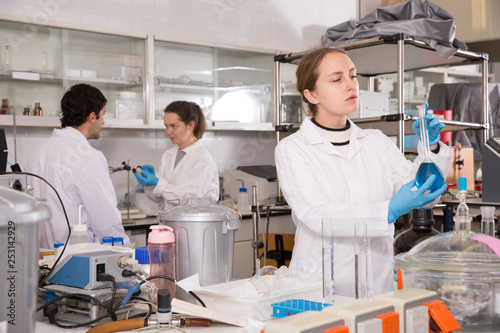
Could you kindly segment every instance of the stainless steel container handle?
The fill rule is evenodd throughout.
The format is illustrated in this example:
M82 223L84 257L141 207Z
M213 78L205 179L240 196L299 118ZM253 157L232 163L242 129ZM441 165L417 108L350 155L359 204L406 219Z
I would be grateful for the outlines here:
M170 200L164 200L164 202L162 206L161 205L160 210L156 217L159 222L161 222L161 215L166 212L164 208L166 203L171 202L177 202L178 205L180 205L180 199L172 199Z
M225 201L220 201L219 204L221 206L229 207L225 205L223 204L225 203L230 203L232 207L233 210L235 210L235 204L234 200L223 200ZM222 211L222 208L221 209Z

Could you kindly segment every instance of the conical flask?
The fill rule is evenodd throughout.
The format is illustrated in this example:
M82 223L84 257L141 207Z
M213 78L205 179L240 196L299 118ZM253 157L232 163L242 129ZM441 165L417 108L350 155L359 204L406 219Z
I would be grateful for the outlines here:
M423 105L418 105L417 108L419 113L420 133L420 139L422 143L423 148L424 160L420 165L416 177L416 185L419 189L431 175L435 175L436 179L429 189L429 190L434 191L442 187L444 183L444 178L442 173L438 166L430 160L430 153L428 133L427 124L425 117L427 110L427 105L425 104Z

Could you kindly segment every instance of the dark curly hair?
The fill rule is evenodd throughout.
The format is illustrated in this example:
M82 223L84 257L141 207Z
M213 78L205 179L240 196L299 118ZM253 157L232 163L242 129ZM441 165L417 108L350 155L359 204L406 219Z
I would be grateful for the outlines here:
M194 121L195 125L193 131L194 137L197 139L201 139L206 128L206 122L205 118L201 109L197 104L193 102L183 101L174 101L168 105L165 109L165 113L173 113L177 114L180 120L187 125L190 121Z
M106 104L107 100L99 89L87 84L76 84L69 88L62 98L61 101L61 114L60 121L63 128L68 126L77 127L85 123L88 116L93 112L94 112L98 120L100 116L100 112Z

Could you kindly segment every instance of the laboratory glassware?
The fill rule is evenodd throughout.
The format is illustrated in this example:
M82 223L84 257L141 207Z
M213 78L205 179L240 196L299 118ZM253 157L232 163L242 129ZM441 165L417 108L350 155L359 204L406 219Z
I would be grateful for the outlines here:
M0 114L8 114L9 107L8 100L8 99L4 98L6 99L2 99L2 105L0 110Z
M153 283L156 287L155 292L149 295L149 299L152 303L157 304L157 300L158 290L164 289L168 289L173 299L174 298L176 289L175 280L175 237L172 227L161 225L150 225L151 232L148 236L148 247L150 262L150 272L151 276L157 276L159 275L168 277L172 279L158 278L153 280Z
M5 45L5 47L3 51L3 55L4 59L3 68L2 70L7 71L12 71L13 69L11 63L11 59L10 55L11 49L10 45Z
M38 102L35 102L35 106L33 110L33 116L42 116L43 112L41 106L40 107L40 102L36 101Z
M367 251L368 247L367 228L367 223L362 221L357 221L354 223L355 247L355 271L356 299L363 299L368 298L367 273Z
M472 219L469 215L469 209L466 203L467 185L467 179L464 177L459 177L458 188L459 190L456 196L460 202L457 208L456 213L454 217L455 227L455 231L471 231L471 223Z
M440 234L434 227L435 221L433 215L432 209L428 208L413 208L411 213L410 228L397 235L394 241L394 255L396 255L410 251L414 246L425 239Z
M431 237L415 245L409 252L401 254L395 257L395 266L401 270L404 288L419 288L435 291L462 327L463 332L497 332L500 325L500 307L498 303L500 296L500 259L491 246L484 239L484 235L471 231L471 224L467 206L465 202L465 191L462 187L459 193L462 205L457 211L455 217L455 230ZM466 177L458 183L466 184Z
M331 305L334 304L334 240L333 233L331 225L331 220L328 218L322 218L322 271L323 273L322 278L323 282L322 297L322 303Z
M488 235L492 237L495 237L495 222L494 218L495 214L495 207L493 206L481 206L480 208L482 217L481 222L481 233Z
M419 113L420 135L420 139L422 143L423 157L423 161L420 165L416 177L416 185L419 189L431 175L435 175L436 179L429 189L430 191L434 191L442 187L444 183L444 178L442 173L438 166L430 160L430 153L428 133L427 124L425 117L427 110L427 104L419 105L417 107Z

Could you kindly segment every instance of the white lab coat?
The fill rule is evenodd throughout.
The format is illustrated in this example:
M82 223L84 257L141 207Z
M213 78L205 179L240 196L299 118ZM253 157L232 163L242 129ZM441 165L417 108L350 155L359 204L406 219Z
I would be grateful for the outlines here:
M354 258L355 254L354 235L354 223L358 221L366 221L369 244L367 252L368 269L367 276L369 295L391 291L393 287L393 243L394 225L388 222L388 203L401 186L413 179L421 159L417 157L415 165L406 159L393 142L379 130L363 130L351 122L351 131L348 158L344 157L337 148L323 138L314 124L307 117L303 122L298 132L282 140L276 147L275 158L279 182L286 200L292 210L292 217L296 226L295 243L289 268L291 275L305 279L322 280L322 218L330 218L328 226L334 238L334 294L355 297ZM451 152L448 146L441 144L439 154L431 154L434 161L446 175L448 171Z
M71 225L78 224L79 214L79 206L84 205L81 216L81 223L86 224L90 233L91 242L100 243L103 236L124 237L124 244L130 244L129 238L125 233L121 219L121 215L117 207L117 198L109 174L108 164L103 154L91 146L82 133L71 127L60 129L54 129L51 138L39 145L29 159L25 167L25 171L41 176L49 182L57 191L62 200ZM55 243L65 243L68 235L68 228L62 207L54 191L38 178L30 177L30 183L34 188L31 194L36 198L45 199L52 213L52 219L40 225L40 246L44 248L53 248Z
M179 205L185 204L188 198L209 198L215 203L219 198L219 181L218 170L215 162L208 151L198 139L193 145L189 146L183 150L186 154L174 169L176 156L179 149L177 146L168 150L163 154L159 170L155 172L159 180L156 186L145 186L145 192L150 199L155 201L166 209Z

